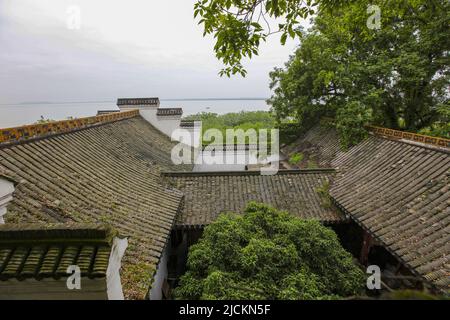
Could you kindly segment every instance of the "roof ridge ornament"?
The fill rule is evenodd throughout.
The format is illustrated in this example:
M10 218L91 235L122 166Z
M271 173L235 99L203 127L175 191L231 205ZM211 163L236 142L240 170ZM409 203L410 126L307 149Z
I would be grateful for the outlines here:
M113 122L138 116L140 112L136 109L121 112L111 113L95 116L76 119L57 121L39 124L26 125L17 127L0 129L0 147L4 144L11 144L59 134L67 133L94 126Z
M412 142L427 145L431 145L437 147L446 149L450 149L450 139L443 138L414 133L406 131L402 131L383 127L369 125L366 126L369 131L377 135L388 139L401 140L407 140L404 142Z
M432 136L426 135L383 127L371 125L365 125L366 129L370 132L374 134L383 138L395 140L400 140L404 142L410 142L415 143L421 145L438 147L440 149L450 149L450 139ZM334 119L327 117L322 117L321 119L326 122L334 124Z
M179 107L163 108L158 107L156 115L159 116L181 116L183 113L183 109Z
M159 108L160 102L158 97L152 97L150 98L118 98L117 101L117 106L158 106Z

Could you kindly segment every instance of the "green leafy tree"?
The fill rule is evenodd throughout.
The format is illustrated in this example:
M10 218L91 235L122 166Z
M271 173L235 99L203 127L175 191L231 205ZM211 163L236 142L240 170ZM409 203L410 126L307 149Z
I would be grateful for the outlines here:
M313 1L309 0L198 0L194 7L194 17L199 17L199 24L203 25L205 35L212 34L216 40L214 50L217 58L223 62L225 68L220 71L220 75L240 74L244 77L247 73L241 62L243 58L250 58L254 55L258 55L259 45L274 33L281 33L280 41L283 45L289 37L294 38L301 35L300 26L301 20L316 13L315 9L319 3L325 8L333 7L344 1L330 0Z
M365 139L369 135L365 127L372 119L371 109L366 108L363 104L358 101L352 101L347 104L342 108L338 110L336 118L336 128L340 134L341 139L341 146L345 149Z
M292 117L296 119L301 126L307 129L311 125L320 121L320 118L324 116L334 117L336 109L343 105L345 100L345 96L339 86L345 79L334 76L339 73L339 66L333 58L333 46L327 38L314 31L303 40L302 44L299 48L287 63L285 68L276 68L270 75L272 80L270 87L275 94L267 101L272 107L278 119L283 119L287 117Z
M304 155L301 153L294 153L289 159L289 163L292 165L296 165L300 163L304 158Z
M258 133L260 129L271 129L276 127L276 120L272 113L265 111L243 111L235 113L228 113L221 115L215 113L203 112L185 117L185 120L202 120L202 127L203 133L209 129L215 129L220 130L225 140L227 129L241 129L245 131L253 129ZM209 144L211 141L204 141L205 144ZM250 141L246 141L247 144Z
M372 110L373 122L378 125L414 131L429 127L431 132L435 122L441 123L438 129L444 130L449 127L442 123L445 116L439 111L441 106L449 107L450 68L449 61L450 43L448 39L450 4L447 0L403 0L399 1L371 0L357 0L342 5L331 12L327 10L320 10L315 19L313 28L304 34L300 46L284 68L275 69L271 74L273 95L269 101L279 118L294 116L304 127L317 123L322 116L336 117L337 111L344 108L352 101L358 101L367 108ZM370 29L366 24L369 17L367 11L368 5L378 5L381 11L380 29Z
M230 214L223 214L213 223L205 228L202 238L190 248L186 273L180 278L180 286L175 289L175 297L183 299L332 299L359 294L364 286L364 274L354 263L351 255L342 248L335 233L315 220L304 220L262 204L249 203L244 215Z
M439 106L436 108L438 116L437 120L429 126L422 129L419 133L433 136L442 137L450 139L450 102Z

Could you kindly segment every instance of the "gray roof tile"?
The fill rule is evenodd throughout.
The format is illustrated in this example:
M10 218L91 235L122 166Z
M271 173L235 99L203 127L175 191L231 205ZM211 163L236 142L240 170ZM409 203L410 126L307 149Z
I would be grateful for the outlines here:
M214 221L221 212L242 212L249 201L263 202L282 210L286 210L295 215L304 218L312 218L327 222L337 222L343 220L343 216L333 208L324 205L316 189L322 186L325 182L333 178L333 170L288 170L280 172L276 175L262 175L258 172L197 172L175 173L164 173L173 183L175 187L184 193L184 206L177 222L177 227L201 226L206 225Z
M137 115L136 117L39 140L0 148L0 171L19 182L5 218L7 223L103 223L110 224L125 236L130 236L129 245L124 258L124 271L126 275L129 266L132 271L134 266L145 264L154 272L170 232L173 222L181 204L182 194L178 191L167 187L160 176L160 170L189 170L192 166L173 166L169 155L173 144L169 139ZM128 289L134 290L132 282L125 286L125 295Z

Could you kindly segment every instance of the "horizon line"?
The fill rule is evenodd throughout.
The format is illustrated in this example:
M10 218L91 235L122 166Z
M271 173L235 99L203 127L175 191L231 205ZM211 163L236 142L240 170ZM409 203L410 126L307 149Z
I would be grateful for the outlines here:
M25 105L54 104L58 104L91 103L107 103L116 102L116 100L86 100L84 101L30 101L11 103L0 103L0 106L14 105L18 106L19 105ZM221 101L219 100L226 101L249 100L266 100L269 98L255 97L238 97L234 98L161 98L160 101Z

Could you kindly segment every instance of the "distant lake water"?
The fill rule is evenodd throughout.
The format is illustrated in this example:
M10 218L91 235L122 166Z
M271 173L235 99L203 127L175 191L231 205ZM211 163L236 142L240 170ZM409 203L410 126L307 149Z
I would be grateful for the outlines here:
M36 122L42 115L45 119L62 120L72 117L76 118L85 117L96 115L98 110L113 110L118 109L114 100L110 102L92 102L70 103L46 103L28 104L6 105L0 105L0 128L5 128L19 126ZM183 116L194 114L201 112L211 112L221 114L232 112L247 111L270 110L264 99L246 100L232 100L228 99L216 100L168 100L161 100L161 107L182 107L184 111Z

